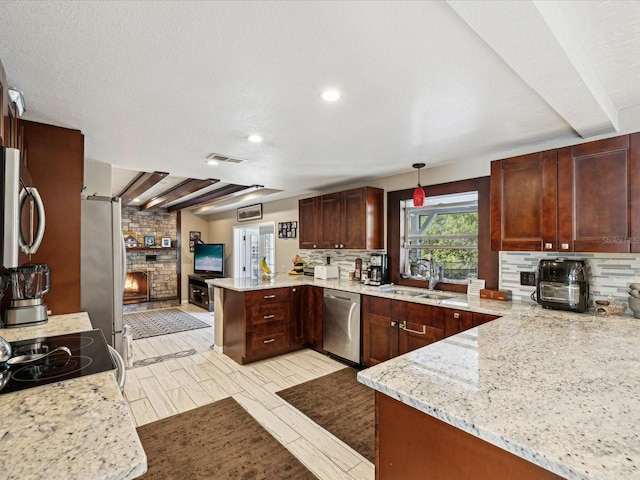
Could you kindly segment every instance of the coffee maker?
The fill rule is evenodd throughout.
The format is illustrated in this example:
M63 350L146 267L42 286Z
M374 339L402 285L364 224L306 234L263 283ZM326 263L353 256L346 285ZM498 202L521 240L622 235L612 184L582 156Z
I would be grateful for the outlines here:
M388 258L386 254L372 254L370 258L370 279L369 283L372 285L383 285L389 283L388 276Z
M12 298L9 306L4 313L4 327L8 328L43 324L48 321L47 306L42 297L50 291L50 268L46 265L35 265L25 265L9 269L9 281L12 287Z

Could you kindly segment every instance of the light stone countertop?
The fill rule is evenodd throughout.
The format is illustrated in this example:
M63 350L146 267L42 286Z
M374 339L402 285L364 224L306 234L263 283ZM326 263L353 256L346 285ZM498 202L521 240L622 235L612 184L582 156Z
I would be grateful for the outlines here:
M113 372L110 371L0 395L0 471L5 479L106 479L130 479L142 475L147 469L146 455L138 438L133 421L116 382ZM40 326L0 329L0 336L10 341L58 335L92 329L88 315L84 313L51 316L46 324Z
M576 314L547 310L533 304L527 307L523 303L517 310L501 318L359 372L358 380L374 389L568 479L640 479L640 321L630 316L599 317L592 314Z
M334 279L324 280L316 279L312 276L279 274L274 279L267 281L245 278L233 278L209 279L205 282L216 287L242 292L260 290L272 288L283 288L307 285L319 287L336 289L350 292L376 296L430 305L502 316L524 308L528 309L532 302L480 300L481 298L452 292L438 292L452 295L453 298L441 300L411 297L389 292L392 288L427 293L428 289L393 285L377 286L365 285L359 282L342 279Z

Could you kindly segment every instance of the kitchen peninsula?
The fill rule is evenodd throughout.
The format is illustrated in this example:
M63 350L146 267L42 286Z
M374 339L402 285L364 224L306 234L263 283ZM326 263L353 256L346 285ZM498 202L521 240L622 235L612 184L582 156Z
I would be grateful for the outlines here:
M501 318L360 372L358 380L376 390L378 441L376 476L385 480L421 478L419 472L429 468L436 478L528 478L607 479L637 478L640 474L640 441L637 426L640 422L640 337L637 320L629 316L604 317L545 310L534 304L524 305ZM520 476L512 461L501 462L510 454L540 468Z
M139 440L133 423L112 371L109 371L0 395L0 448L3 453L0 459L0 468L5 478L36 479L133 479L146 472L146 455ZM92 326L86 313L51 316L45 325L0 330L0 336L11 342L21 340L45 337L90 330Z

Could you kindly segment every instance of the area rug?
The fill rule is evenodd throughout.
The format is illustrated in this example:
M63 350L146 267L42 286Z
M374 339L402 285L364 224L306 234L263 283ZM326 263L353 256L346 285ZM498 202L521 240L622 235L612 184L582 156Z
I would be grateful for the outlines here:
M282 445L276 440L233 399L232 397L136 428L147 457L148 472L140 478L146 480L169 479L199 479L260 480L273 479L292 480L317 478Z
M132 313L123 315L123 323L131 326L134 341L135 340L156 336L209 327L209 325L194 317L178 309L177 308Z
M277 392L279 396L373 463L375 459L375 397L374 390L358 382L356 378L357 370L349 367L311 381Z

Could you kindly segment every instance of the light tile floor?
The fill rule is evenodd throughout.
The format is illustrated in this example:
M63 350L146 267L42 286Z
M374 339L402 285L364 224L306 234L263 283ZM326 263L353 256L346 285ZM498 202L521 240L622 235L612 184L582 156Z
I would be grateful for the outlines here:
M275 392L342 369L344 365L314 351L306 349L244 366L239 365L225 355L212 350L213 332L212 327L133 341L134 361L196 349L196 354L179 358L170 358L157 363L128 369L124 394L134 420L138 426L231 396L282 444L320 479L372 480L375 476L373 464L276 395ZM213 326L213 314L191 304L176 307L195 316Z

